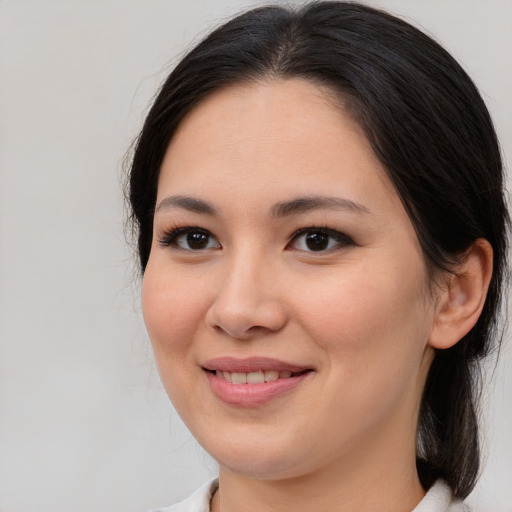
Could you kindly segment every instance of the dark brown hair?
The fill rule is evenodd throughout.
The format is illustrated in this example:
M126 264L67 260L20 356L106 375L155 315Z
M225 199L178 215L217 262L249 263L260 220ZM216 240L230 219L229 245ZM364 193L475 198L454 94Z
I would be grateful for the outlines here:
M497 334L497 316L506 264L506 232L508 220L503 188L503 170L499 147L490 116L474 84L461 67L440 45L411 25L382 11L355 3L339 2L316 2L296 9L272 6L255 9L240 15L216 29L183 58L165 82L152 107L136 142L130 174L129 195L142 272L145 268L151 249L153 216L160 168L164 154L177 127L186 114L212 92L232 84L280 78L301 78L329 87L338 94L363 129L392 181L414 225L429 268L449 270L475 239L482 237L490 242L494 251L494 269L484 309L476 325L462 340L450 349L437 351L429 373L423 394L418 427L418 470L423 486L427 489L436 478L444 478L458 497L466 497L475 485L479 468L479 450L477 409L479 362L499 341Z

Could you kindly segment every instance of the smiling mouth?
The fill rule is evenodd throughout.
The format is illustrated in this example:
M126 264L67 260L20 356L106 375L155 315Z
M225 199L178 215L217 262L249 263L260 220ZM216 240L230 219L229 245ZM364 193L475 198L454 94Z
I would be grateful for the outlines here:
M249 384L262 384L266 382L271 382L283 379L288 379L302 375L311 371L308 369L297 372L270 370L264 370L249 372L233 372L218 370L205 370L213 374L217 377L227 382L238 385Z
M306 381L310 381L309 376L317 371L313 368L266 357L235 358L229 356L225 357L219 357L203 363L202 368L207 378L211 390L216 397L229 406L248 408L258 408L270 403L282 396L292 392Z

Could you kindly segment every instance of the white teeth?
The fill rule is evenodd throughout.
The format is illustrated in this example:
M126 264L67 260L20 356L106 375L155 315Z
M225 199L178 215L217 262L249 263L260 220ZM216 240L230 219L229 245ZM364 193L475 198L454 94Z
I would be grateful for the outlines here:
M254 384L259 384L265 382L265 379L263 371L256 371L258 372L253 372L247 373L247 383Z
M270 370L264 372L264 378L266 382L277 380L279 377L279 373L278 371Z
M246 373L242 372L231 372L216 370L215 372L216 376L228 382L235 384L261 384L261 383L274 381L280 378L283 379L292 377L292 372L288 371L281 371L271 370L250 372Z
M246 373L232 372L231 375L232 383L235 384L246 384L247 382L247 375Z

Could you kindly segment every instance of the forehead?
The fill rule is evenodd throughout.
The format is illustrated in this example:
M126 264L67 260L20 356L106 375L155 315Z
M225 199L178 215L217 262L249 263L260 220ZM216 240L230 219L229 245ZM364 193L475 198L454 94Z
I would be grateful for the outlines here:
M344 195L351 195L360 202L365 199L370 184L374 194L396 201L396 194L383 168L360 127L344 109L340 101L330 89L300 79L263 81L224 88L209 96L186 116L175 133L167 150L161 169L158 194L159 198L172 193L212 194L216 189L231 190L237 197L258 195L269 200L282 200L285 194L332 194L333 189Z

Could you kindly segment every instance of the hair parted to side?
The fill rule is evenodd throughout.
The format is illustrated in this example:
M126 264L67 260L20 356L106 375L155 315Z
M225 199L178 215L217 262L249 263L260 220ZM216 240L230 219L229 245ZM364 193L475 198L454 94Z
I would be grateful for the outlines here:
M422 399L418 429L418 470L423 487L428 488L436 478L444 478L458 497L465 498L475 485L479 469L479 443L476 405L479 393L479 361L498 344L497 317L505 274L508 218L503 189L503 170L498 142L488 111L474 84L460 66L440 45L411 25L385 12L352 2L327 1L311 3L297 9L273 6L254 9L238 16L215 30L186 55L166 80L151 109L136 143L130 173L129 196L142 273L148 261L152 240L152 226L160 167L167 147L176 129L186 114L211 93L229 85L260 80L300 78L331 88L365 132L377 156L383 164L415 227L431 276L439 269L448 271L475 239L482 237L489 241L494 251L493 274L483 312L474 328L453 348L437 351L428 376Z

